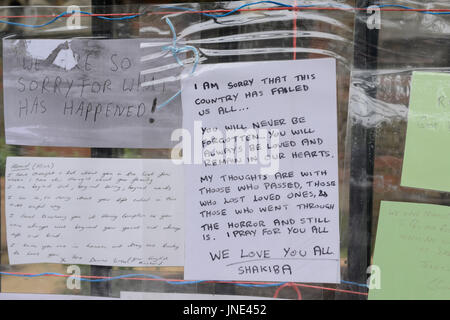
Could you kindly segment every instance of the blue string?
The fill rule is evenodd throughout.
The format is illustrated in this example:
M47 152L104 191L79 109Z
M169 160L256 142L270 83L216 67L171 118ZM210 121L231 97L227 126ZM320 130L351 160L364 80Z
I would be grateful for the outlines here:
M238 283L234 283L234 285L244 287L262 287L260 288L269 287L277 287L285 284L288 282L282 282L282 283L264 284L252 284Z
M3 23L16 26L19 26L31 28L37 28L44 27L48 25L49 25L68 13L66 12L64 12L62 13L46 23L38 25L31 25L19 23L2 20L0 20L0 23Z
M242 5L228 12L223 14L219 14L215 15L216 14L201 13L205 16L213 18L218 18L225 17L234 13L243 8L248 7L254 5L266 3L275 5L281 7L293 8L293 6L291 5L286 4L274 1L257 1L259 2L255 2ZM189 11L198 11L190 8L186 8L174 6L160 6L163 8L171 9L175 9ZM303 7L312 7L315 5L309 5L307 6L300 6Z
M83 11L76 11L68 12L66 11L53 18L49 21L43 24L35 25L26 24L3 20L0 20L0 23L11 25L24 27L29 28L39 28L47 26L53 23L61 18L66 15L72 15L78 13L88 15L100 19L111 21L116 21L133 19L142 15L143 14L138 14L127 16L121 17L117 17L97 16L92 13ZM305 5L295 6L274 1L256 1L258 2L249 3L242 5L223 14L213 14L198 12L203 15L212 18L219 18L228 16L233 14L243 8L259 4L272 4L279 7L292 8L299 8L318 7L322 7L318 4L314 5ZM384 8L390 7L393 8L399 8L409 10L415 10L416 8L401 5L389 4L385 4L379 5L373 7ZM199 10L190 8L186 8L177 6L160 6L160 8L164 8L173 9L184 11L193 11L195 12ZM424 11L417 11L424 14L439 15L450 15L450 10L442 12Z
M178 53L191 51L194 53L195 57L193 68L191 71L191 73L195 72L195 70L198 64L199 60L199 55L198 51L195 47L191 46L177 47L177 37L174 26L173 25L169 18L166 18L165 20L171 30L172 34L172 45L163 47L162 50L169 51L171 52L180 66L185 66L182 62L178 57Z
M64 274L50 272L46 272L37 274L28 274L30 275L24 274L18 274L6 272L0 272L0 275L5 275L14 276L30 278L38 277L42 276L51 275L60 276Z
M81 276L78 279L85 282L105 282L110 281L127 278L137 278L141 277L155 279L164 280L164 278L155 275L149 274L127 274L108 278L104 278L96 279L85 278ZM36 274L18 274L6 272L0 272L0 275L5 275L18 277L31 278L53 275L54 276L67 276L66 274L47 272ZM163 281L169 284L176 285L196 284L208 281L208 280L179 281L174 281L167 280ZM247 284L235 283L236 285L246 287L267 287L280 286L286 283L261 284ZM218 283L223 282L221 281L217 281Z
M211 281L209 280L180 281L175 281L165 280L161 277L155 275L149 274L127 274L125 275L121 275L109 278L92 279L81 276L78 279L85 282L104 282L127 278L138 278L140 277L163 280L169 284L175 285L179 285L196 284ZM47 272L36 274L20 274L5 272L0 272L0 275L6 275L11 276L28 278L32 278L51 275L58 276L67 276L69 275L59 273ZM281 283L261 284L231 283L237 286L246 287L259 287L263 288L268 287L275 287L282 286L288 282L279 282ZM365 284L360 284L355 282L345 281L340 282L344 284L349 284L364 287L368 286ZM223 281L214 281L220 283L225 283L229 284L229 282Z
M177 37L175 29L172 23L169 18L164 19L169 26L172 33L172 46L165 46L161 49L165 51L170 51L180 66L184 66L183 62L179 59L178 54L184 52L193 52L195 58L193 66L191 71L189 75L192 75L195 71L199 62L199 53L196 47L186 45L188 46L178 47L177 44ZM160 109L164 107L181 94L182 90L180 90L167 100L161 104L156 107L156 109Z
M275 5L279 7L294 8L324 7L318 4L314 5L299 5L295 6L274 1L257 1L259 2L248 3L240 6L226 13L222 14L212 14L201 12L197 12L203 15L212 18L219 18L228 16L235 13L241 9L254 5L261 4L271 4ZM404 6L402 5L387 4L383 5L376 5L372 7L377 7L381 8L386 7L392 7L406 9L410 10L415 8ZM194 9L175 6L161 6L161 8L181 10L184 11L193 11L195 12L199 10ZM424 14L445 15L450 14L450 9L449 11L443 12L421 11L417 11Z
M368 288L368 285L366 284L362 284L350 281L341 280L342 285L343 284L347 284L363 287Z
M92 15L94 14L87 12L81 11L78 13L89 15L100 19L112 21L125 20L133 19L142 15L143 14L137 14L129 16L119 17L112 17L102 16ZM78 12L72 11L72 15L73 14Z

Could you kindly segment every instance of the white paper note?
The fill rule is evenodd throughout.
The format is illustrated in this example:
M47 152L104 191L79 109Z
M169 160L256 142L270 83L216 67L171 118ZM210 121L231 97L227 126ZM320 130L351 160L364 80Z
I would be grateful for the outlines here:
M201 66L192 78L188 77L182 83L183 127L189 131L192 149L185 143L183 153L194 164L186 165L186 246L185 279L294 281L336 283L340 280L337 127L336 72L335 59L326 59L240 63ZM225 129L257 130L239 134L233 140ZM262 129L278 129L269 133L265 141ZM237 154L244 149L247 155L241 159ZM239 159L239 164L223 163ZM247 145L241 146L237 142L247 140ZM259 149L265 151L267 157L261 156ZM204 149L196 153L197 146ZM280 153L274 152L277 145Z
M184 257L183 198L183 167L172 164L171 160L66 158L8 157L6 167L6 218L8 251L11 264L38 263L61 263L121 266L182 266Z
M150 148L169 148L174 145L170 140L170 133L181 126L181 110L179 97L175 98L163 108L157 110L156 106L167 100L179 91L179 81L164 81L178 75L179 69L169 67L174 64L178 66L174 56L161 48L171 43L171 39L60 39L4 39L3 44L3 72L5 131L5 136L7 144L29 145L87 147ZM159 59L147 59L141 63L141 57L156 55ZM141 42L151 43L152 47L140 48ZM142 86L150 82L155 84ZM147 70L145 74L140 73Z

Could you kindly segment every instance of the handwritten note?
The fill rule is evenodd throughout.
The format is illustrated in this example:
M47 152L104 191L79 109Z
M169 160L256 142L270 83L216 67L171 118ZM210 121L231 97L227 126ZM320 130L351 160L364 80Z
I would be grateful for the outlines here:
M382 201L381 206L376 241L373 264L379 267L380 289L371 289L369 293L369 299L450 299L450 207L437 205Z
M155 106L173 96L179 89L179 81L165 82L149 86L141 87L143 83L169 78L176 75L174 68L160 68L176 63L171 53L163 56L161 49L168 42L155 42L155 46L148 46L145 50L140 48L141 39L72 39L68 40L48 39L34 39L32 40L3 40L3 73L6 143L20 145L64 146L87 147L167 148L173 146L169 136L173 130L181 126L181 114L180 99L177 98L160 110L156 110ZM162 57L141 63L142 55L150 56L155 55ZM140 71L157 68L161 69L160 72L141 75Z
M174 165L170 160L63 158L7 157L5 196L8 253L11 264L38 263L65 263L118 266L183 266L184 251L182 167Z
M337 132L336 87L335 59L316 59L311 60L240 63L201 66L193 78L186 78L182 83L183 126L193 139L193 151L187 155L186 143L184 148L185 164L192 153L192 165L186 167L186 246L185 279L255 280L318 282L339 282L340 276Z
M407 131L401 185L409 187L428 189L450 192L450 152L448 147L450 143L450 74L425 72L414 72L412 78Z

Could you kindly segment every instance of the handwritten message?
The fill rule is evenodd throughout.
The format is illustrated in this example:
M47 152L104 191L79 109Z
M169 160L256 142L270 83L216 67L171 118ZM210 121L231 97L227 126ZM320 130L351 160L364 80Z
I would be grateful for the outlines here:
M377 266L377 271L372 274L373 281L371 284L374 288L369 291L369 299L393 299L397 300L412 299L418 300L429 299L441 299L446 300L450 299L450 207L438 205L383 201L381 205L378 224L373 264Z
M185 162L192 160L186 169L186 246L185 279L294 281L339 283L340 276L337 132L335 59L317 59L311 60L240 63L201 66L194 77L182 81L183 126L192 138L193 151L188 153L185 140L183 152Z
M164 148L171 147L170 133L181 126L181 114L180 99L176 98L162 109L157 110L156 106L174 95L179 89L179 82L174 81L141 87L142 84L175 76L174 69L160 67L176 62L171 54L163 55L161 49L165 43L140 49L141 39L119 39L115 40L85 39L60 40L56 39L34 39L32 40L3 40L3 74L6 140L7 144L26 145L91 147ZM140 74L143 69L148 70L152 67L162 69L157 73ZM142 55L150 56L157 55L158 59L149 60L141 64Z
M405 149L401 182L401 186L436 190L450 192L450 164L449 160L450 154L448 146L450 142L450 73L414 72L412 78Z
M5 198L8 253L11 264L38 263L65 263L118 266L182 266L184 257L183 200L182 167L174 165L170 160L105 159L75 158L47 158L7 157Z

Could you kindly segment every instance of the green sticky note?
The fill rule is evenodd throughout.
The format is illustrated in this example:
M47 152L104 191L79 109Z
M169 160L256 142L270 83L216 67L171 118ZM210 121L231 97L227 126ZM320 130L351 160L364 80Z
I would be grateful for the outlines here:
M425 72L414 72L412 78L405 149L401 182L402 186L450 192L450 74Z
M372 274L370 279L372 287L369 291L369 299L416 299L420 300L435 299L450 299L450 207L437 205L382 201L381 205L377 231L373 263L376 267L372 268ZM380 288L375 288L378 283Z

